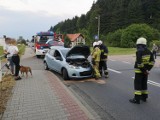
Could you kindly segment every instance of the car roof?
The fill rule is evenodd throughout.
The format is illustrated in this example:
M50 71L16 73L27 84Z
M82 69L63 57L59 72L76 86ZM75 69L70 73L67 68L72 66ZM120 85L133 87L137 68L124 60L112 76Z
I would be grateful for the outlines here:
M52 46L51 49L64 50L69 50L71 48L66 48L63 46Z

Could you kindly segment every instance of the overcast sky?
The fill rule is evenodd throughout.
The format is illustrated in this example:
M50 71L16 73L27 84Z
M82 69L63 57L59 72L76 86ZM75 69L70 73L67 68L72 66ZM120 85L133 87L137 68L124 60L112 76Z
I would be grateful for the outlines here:
M20 36L22 36L26 39L31 39L31 36L41 31L47 31L50 27L55 25L59 22L64 20L70 18L70 19L77 15L78 17L82 14L86 14L90 9L94 0L0 0L0 37L4 36L2 35L7 35L8 37L12 37L17 39Z

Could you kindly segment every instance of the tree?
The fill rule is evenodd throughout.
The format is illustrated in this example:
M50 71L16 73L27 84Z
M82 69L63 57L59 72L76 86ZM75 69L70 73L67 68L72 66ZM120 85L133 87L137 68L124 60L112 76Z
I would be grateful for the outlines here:
M143 23L148 25L156 29L160 30L160 23L159 25L160 19L160 0L97 0L97 2L93 2L91 9L85 14L84 14L79 17L76 16L71 19L64 20L53 27L53 31L61 31L61 33L74 33L79 32L87 29L87 33L90 37L87 38L93 39L92 37L97 34L97 30L98 24L97 20L95 19L99 14L101 18L100 23L100 39L102 35L103 36L106 36L106 34L111 33L119 29L123 29L132 24L141 24ZM120 33L115 33L118 34Z
M24 36L19 36L18 40L17 38L17 43L21 44L25 44L26 46L26 42L24 38L22 37Z
M64 40L64 46L66 47L70 47L71 42L69 38L68 39L67 35L65 35Z

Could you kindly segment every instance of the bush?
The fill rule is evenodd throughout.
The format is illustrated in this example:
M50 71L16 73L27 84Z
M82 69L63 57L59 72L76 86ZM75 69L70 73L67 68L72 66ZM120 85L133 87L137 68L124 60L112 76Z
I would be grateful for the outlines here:
M118 30L113 33L109 33L107 36L107 42L110 46L115 47L120 47L120 44L122 32L123 30L120 29Z
M130 47L135 47L136 40L140 37L144 37L148 40L147 41L148 46L150 42L154 39L156 39L160 37L160 32L159 34L158 30L154 29L149 26L145 24L133 24L131 25L125 29L123 31L121 37L121 47L129 48Z
M135 44L138 38L140 37L144 37L148 40L147 41L148 46L152 40L157 39L159 39L160 38L160 34L159 31L151 27L146 24L133 24L124 29L120 29L118 30L113 33L108 33L107 36L107 44L108 42L109 46L116 47L131 48L135 47L136 44Z

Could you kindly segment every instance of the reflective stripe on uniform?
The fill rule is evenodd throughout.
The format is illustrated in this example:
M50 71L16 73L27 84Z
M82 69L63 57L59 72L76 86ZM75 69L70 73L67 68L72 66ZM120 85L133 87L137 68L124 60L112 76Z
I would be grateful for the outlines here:
M142 62L141 64L137 64L138 68L143 68L144 66L144 64Z
M107 56L109 54L105 53L104 52L104 56Z
M154 65L156 63L152 61L153 62L149 62L149 65Z
M140 91L135 91L135 93L133 94L138 95L142 95L142 92Z
M139 69L135 69L135 71L134 69L135 73L141 73L143 72Z
M142 60L143 64L149 64L150 56L151 55L144 55L146 56L142 56Z
M142 94L148 94L148 91L144 90L146 91L142 91Z

